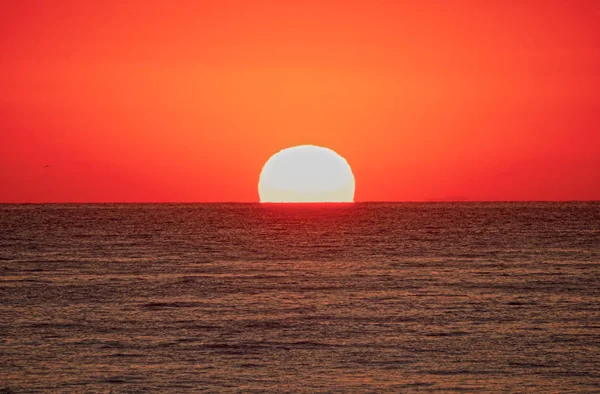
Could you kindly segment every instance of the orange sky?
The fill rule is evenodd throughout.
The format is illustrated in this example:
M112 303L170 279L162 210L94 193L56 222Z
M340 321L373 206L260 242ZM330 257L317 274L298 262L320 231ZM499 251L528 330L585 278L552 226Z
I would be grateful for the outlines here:
M600 200L600 1L537 1L247 1L20 1L0 2L0 202L169 201L258 201L257 182L262 166L275 151L297 144L325 145L346 157L356 175L356 201L413 201L460 198L476 200Z

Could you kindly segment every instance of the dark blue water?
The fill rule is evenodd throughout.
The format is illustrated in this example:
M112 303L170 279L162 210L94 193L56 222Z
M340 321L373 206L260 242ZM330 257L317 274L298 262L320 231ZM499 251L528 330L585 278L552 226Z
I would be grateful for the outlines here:
M490 203L358 204L343 205L262 205L258 204L142 205L0 205L0 387L17 392L336 392L483 391L600 392L600 203Z

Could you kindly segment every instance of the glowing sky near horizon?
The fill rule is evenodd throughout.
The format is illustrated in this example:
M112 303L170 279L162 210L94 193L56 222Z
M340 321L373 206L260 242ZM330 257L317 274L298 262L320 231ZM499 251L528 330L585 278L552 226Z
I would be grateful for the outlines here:
M0 202L129 201L258 201L257 184L262 167L273 153L291 146L309 144L329 147L349 160L357 183L355 201L418 201L436 199L503 200L600 200L600 7L597 1L439 2L343 1L257 1L89 2L58 0L51 2L26 0L0 3Z

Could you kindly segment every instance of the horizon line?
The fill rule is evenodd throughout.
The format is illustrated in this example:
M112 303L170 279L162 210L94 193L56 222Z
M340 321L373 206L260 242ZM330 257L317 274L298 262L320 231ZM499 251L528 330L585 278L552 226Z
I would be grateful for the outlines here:
M370 200L347 202L271 202L249 201L58 201L36 202L22 201L24 202L8 202L0 201L0 205L111 205L115 205L119 204L123 205L148 204L173 204L186 205L209 204L216 205L221 204L258 205L310 205L314 204L329 205L356 204L402 204L421 203L425 204L430 203L557 203L580 202L600 202L600 199L580 199L558 200L516 200L459 200L431 199L429 200Z

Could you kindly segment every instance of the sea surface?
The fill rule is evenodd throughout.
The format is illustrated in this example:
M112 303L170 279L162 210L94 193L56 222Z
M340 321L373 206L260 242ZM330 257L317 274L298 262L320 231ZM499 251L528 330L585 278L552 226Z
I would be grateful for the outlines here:
M358 203L314 205L240 204L0 205L0 389L17 393L48 393L323 392L373 393L394 392L600 392L600 203Z

